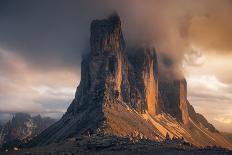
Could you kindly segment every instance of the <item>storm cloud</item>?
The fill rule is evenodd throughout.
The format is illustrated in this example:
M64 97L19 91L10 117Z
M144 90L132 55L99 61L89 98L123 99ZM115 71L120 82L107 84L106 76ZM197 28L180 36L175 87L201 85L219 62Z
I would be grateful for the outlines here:
M232 7L231 1L227 0L191 0L187 1L183 0L177 0L173 1L167 0L148 0L144 1L136 0L130 0L126 1L122 0L113 1L101 0L96 1L86 0L71 0L67 1L61 0L37 1L24 0L20 1L15 0L11 1L1 0L0 21L0 47L19 54L27 59L28 63L36 67L47 70L61 67L76 68L80 66L81 57L81 53L89 51L90 22L94 19L99 18L104 18L115 11L122 17L123 29L128 46L144 42L149 43L154 45L158 52L165 53L174 62L172 70L180 67L185 53L192 48L205 52L212 52L226 53L231 52L231 46L232 34L231 30L232 24L230 18Z

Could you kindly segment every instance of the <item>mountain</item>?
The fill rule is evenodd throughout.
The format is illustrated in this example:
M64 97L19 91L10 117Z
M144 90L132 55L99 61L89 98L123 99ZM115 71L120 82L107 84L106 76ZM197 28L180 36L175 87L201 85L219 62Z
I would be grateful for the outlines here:
M232 148L232 146L201 114L197 114L187 99L187 83L184 78L180 79L173 78L165 81L159 74L158 59L156 51L153 47L148 45L127 49L123 36L120 18L116 15L103 20L94 20L91 24L91 31L90 44L91 52L84 56L81 66L81 80L76 92L75 97L68 109L61 119L32 140L30 144L32 146L45 145L82 135L100 134L101 135L115 135L119 137L129 137L134 138L139 136L142 139L149 139L155 141L163 141L168 134L171 138L179 138L200 147L211 146L215 145L228 148Z
M43 118L39 115L34 117L32 117L28 114L22 113L17 113L13 118L0 128L0 147L5 148L10 148L19 146L35 137L45 129L55 122L53 119L46 117L47 118Z

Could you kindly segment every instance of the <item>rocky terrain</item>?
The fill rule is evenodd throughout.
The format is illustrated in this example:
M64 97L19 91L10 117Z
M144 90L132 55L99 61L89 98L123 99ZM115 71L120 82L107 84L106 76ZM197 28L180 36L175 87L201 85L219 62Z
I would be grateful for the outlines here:
M161 142L157 142L146 139L141 140L139 136L137 138L133 137L128 138L115 136L97 135L91 135L87 136L81 136L74 138L70 138L64 142L54 143L46 146L31 148L33 149L26 149L14 151L4 152L3 155L133 155L151 155L155 154L164 155L171 155L175 154L180 155L197 155L201 154L206 155L228 155L232 154L229 150L224 149L215 147L200 148L190 145L192 144L187 143L182 139L167 139Z
M43 118L39 115L34 117L32 117L28 114L21 113L17 113L12 119L0 128L0 148L5 149L10 149L16 147L22 147L23 144L31 140L32 138L36 136L40 133L45 129L55 122L53 119L49 118Z

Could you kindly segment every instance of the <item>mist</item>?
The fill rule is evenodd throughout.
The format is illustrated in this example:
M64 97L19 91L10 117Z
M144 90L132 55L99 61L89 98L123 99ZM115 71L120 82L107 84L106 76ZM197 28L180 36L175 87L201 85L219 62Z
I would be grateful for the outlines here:
M72 0L65 2L61 0L41 2L42 1L31 1L27 0L19 1L1 1L0 22L0 47L9 50L25 58L27 62L35 67L46 70L61 67L75 68L80 67L81 57L81 53L89 51L90 24L93 19L100 19L105 18L113 12L117 12L121 18L123 26L124 36L128 46L132 46L136 44L148 43L153 45L159 53L159 58L164 56L172 61L172 66L168 68L163 68L164 72L172 72L177 78L182 72L175 70L181 68L184 57L184 55L193 49L202 52L216 52L220 51L220 54L225 54L231 52L232 46L231 45L232 35L230 15L232 12L232 6L231 1L227 0L195 0L177 0L173 1L167 0L148 0L144 1L136 0L129 0L125 1L121 0L114 1L100 0L101 1L82 0L76 1ZM159 66L166 67L165 63Z

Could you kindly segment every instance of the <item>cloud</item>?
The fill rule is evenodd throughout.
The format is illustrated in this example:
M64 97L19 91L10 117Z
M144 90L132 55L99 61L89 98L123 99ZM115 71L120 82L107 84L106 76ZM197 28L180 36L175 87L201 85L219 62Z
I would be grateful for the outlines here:
M199 67L203 65L205 61L205 57L200 51L196 51L192 50L190 51L185 53L183 62L183 66L190 66L195 67L193 66L198 67Z
M68 70L67 69L63 70L62 69L50 71L42 72L31 66L21 57L15 54L8 51L0 50L1 59L5 61L0 61L0 112L5 113L25 112L32 113L41 113L45 115L49 115L54 114L52 116L60 117L62 112L63 114L71 101L74 97L76 87L79 82L79 77L78 72L74 72L72 69ZM47 103L53 103L53 108Z
M192 61L200 61L201 63L200 67L193 64L188 63L184 63L184 65L183 69L185 73L185 74L187 77L189 73L190 74L193 76L210 75L215 76L215 78L223 83L225 83L229 86L232 82L231 77L232 75L230 74L232 71L232 64L231 60L232 58L232 54L228 53L229 54L223 54L207 53L203 55L200 50L198 50L202 55L202 57L200 58L193 58L196 59Z
M188 84L188 98L189 102L195 106L196 111L204 115L209 121L211 123L218 129L222 131L231 131L232 127L232 124L227 122L229 121L227 120L231 120L232 116L232 111L231 113L232 105L231 101L232 99L232 95L231 91L228 91L232 88L230 84L224 83L217 78L213 75L207 75L207 73L203 73L197 74L196 72L192 72L187 78ZM199 68L193 68L196 70L200 70L203 68L201 67Z
M221 114L223 115L216 115L216 118L214 115L214 119L212 121L220 127L220 129L226 132L231 132L232 118L231 120L232 116L232 115L224 114L225 115Z
M202 75L198 76L194 76L196 77L192 76L190 77L188 79L189 84L193 87L196 86L203 86L211 90L215 90L216 91L222 88L226 88L227 86L227 85L219 81L215 76L209 75Z
M231 10L232 6L231 2L227 1L230 4L226 3L215 3L218 5L211 8L209 13L204 17L196 17L191 20L191 24L189 28L190 33L189 36L191 40L192 44L194 44L203 50L206 51L214 52L219 54L222 53L231 53L232 49L231 41L232 37L232 32L231 28L232 24L231 20L228 20L232 12Z
M103 0L96 1L86 0L72 0L65 2L61 0L39 1L30 1L26 0L9 2L4 0L1 3L2 8L0 14L1 19L0 24L0 33L1 31L0 42L1 48L5 48L18 53L29 60L31 64L41 68L58 67L65 67L65 66L77 68L81 60L81 52L89 52L89 46L90 24L91 20L98 18L104 18L114 11L118 12L122 19L123 29L127 42L133 44L144 41L155 45L158 51L167 53L173 59L175 63L181 63L183 57L183 53L191 46L196 46L204 50L216 50L231 51L231 26L230 17L232 5L230 1L226 0L204 0L177 0L173 1L167 0L149 0L145 1L135 0L115 0L111 1Z
M220 118L215 118L215 120L221 123L228 124L232 124L232 119L228 118L218 117Z

